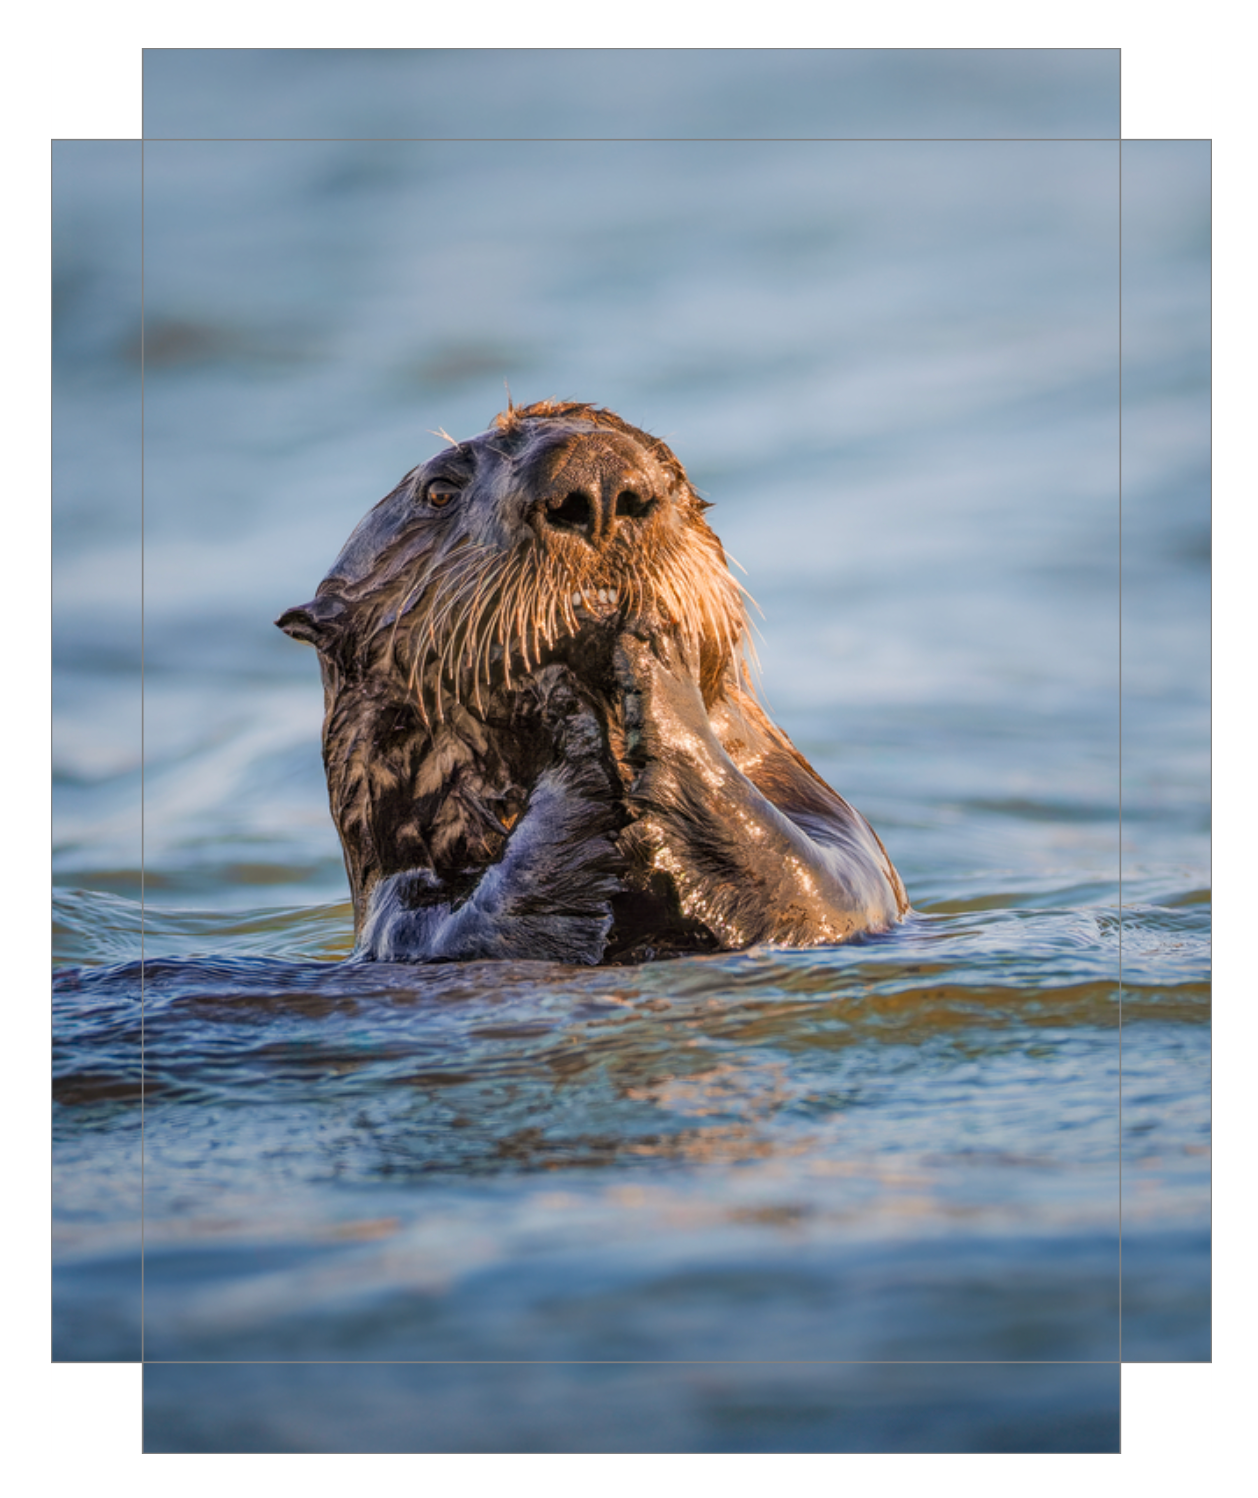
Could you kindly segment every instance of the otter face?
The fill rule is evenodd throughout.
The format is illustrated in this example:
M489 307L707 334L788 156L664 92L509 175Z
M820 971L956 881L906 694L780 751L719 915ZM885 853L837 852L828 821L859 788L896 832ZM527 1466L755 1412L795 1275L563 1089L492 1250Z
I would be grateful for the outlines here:
M747 623L741 593L682 466L667 446L609 412L585 404L544 402L503 412L488 431L438 454L406 477L355 529L311 603L289 610L276 622L292 636L315 644L328 665L351 677L369 674L398 683L428 721L439 722L454 703L482 715L489 692L507 690L544 664L561 659L579 674L596 674L617 630L672 633L698 668L706 699L713 700L738 655Z

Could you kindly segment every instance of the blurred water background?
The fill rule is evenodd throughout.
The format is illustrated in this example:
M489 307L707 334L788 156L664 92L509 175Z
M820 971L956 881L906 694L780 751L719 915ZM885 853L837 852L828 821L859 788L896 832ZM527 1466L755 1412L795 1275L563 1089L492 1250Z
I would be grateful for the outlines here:
M1113 54L511 54L149 53L144 144L59 142L54 154L55 322L55 1357L158 1360L146 1373L151 1449L1105 1449L1116 1442L1116 1360L1209 1357L1208 982L1209 144L1118 141ZM761 607L762 695L805 755L879 830L918 913L893 936L843 949L738 954L596 973L526 964L342 971L352 920L319 757L317 661L270 622L308 596L359 516L440 441L483 430L507 396L556 395L602 402L675 447ZM143 547L140 498L140 182L144 264Z

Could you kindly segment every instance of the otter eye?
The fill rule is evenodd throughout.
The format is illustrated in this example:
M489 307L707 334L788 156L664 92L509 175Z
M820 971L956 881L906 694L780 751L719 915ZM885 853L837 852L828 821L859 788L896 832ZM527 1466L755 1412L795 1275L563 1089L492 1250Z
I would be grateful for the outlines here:
M446 506L458 496L461 491L461 485L451 480L438 478L431 481L426 487L425 496L428 504L434 508L442 508Z

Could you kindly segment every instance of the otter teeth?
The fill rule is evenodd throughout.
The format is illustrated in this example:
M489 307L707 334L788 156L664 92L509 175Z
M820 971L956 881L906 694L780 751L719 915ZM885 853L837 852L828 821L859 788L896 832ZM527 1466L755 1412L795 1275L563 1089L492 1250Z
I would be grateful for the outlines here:
M572 593L570 599L571 605L575 608L584 608L588 611L592 611L596 602L606 608L615 606L618 602L618 596L614 591L604 588L586 591L579 590Z

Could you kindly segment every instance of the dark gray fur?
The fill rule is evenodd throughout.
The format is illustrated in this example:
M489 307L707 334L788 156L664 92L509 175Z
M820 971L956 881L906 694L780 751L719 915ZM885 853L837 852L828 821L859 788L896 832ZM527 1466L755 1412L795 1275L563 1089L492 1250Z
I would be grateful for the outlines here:
M360 959L420 961L534 957L587 964L758 944L815 945L890 927L909 909L902 885L880 842L863 818L819 778L755 701L736 652L745 620L721 550L682 467L666 446L606 411L574 403L544 403L504 414L490 431L440 454L412 473L360 523L312 602L284 614L280 627L319 648L325 688L324 752L331 803L351 879ZM579 610L566 601L573 589L586 597Z

